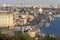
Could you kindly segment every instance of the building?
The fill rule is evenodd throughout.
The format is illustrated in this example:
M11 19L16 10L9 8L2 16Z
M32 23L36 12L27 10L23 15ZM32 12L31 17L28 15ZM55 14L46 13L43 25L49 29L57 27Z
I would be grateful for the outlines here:
M8 11L0 11L0 27L8 27L8 26L12 28L13 26L13 13Z

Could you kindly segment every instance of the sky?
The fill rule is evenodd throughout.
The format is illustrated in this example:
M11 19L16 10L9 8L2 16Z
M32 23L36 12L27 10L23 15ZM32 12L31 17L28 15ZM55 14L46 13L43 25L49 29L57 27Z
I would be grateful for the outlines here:
M5 4L3 3L8 4L49 4L53 5L56 4L60 4L60 0L0 0L0 4Z

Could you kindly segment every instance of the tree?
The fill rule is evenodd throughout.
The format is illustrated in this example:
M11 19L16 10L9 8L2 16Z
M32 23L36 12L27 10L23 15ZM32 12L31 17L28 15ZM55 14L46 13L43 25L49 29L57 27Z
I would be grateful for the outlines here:
M30 37L30 35L26 33L21 33L19 34L18 34L17 38L20 40L35 40L35 38Z
M44 39L45 40L57 40L52 36L51 36L48 34L47 34Z
M1 34L2 30L0 28L0 39L2 39L2 32Z

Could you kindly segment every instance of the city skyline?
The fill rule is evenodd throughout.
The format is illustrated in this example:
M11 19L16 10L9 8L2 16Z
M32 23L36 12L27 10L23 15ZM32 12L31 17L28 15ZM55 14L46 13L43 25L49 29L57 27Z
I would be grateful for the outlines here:
M5 4L3 3L8 4L47 4L52 5L56 5L60 4L60 0L0 0L0 4Z

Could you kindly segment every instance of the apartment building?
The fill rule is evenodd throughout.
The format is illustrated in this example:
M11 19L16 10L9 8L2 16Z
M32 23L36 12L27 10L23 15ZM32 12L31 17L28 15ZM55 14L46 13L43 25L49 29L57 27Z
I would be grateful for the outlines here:
M0 27L9 27L7 26L12 27L13 25L13 13L8 11L0 11Z

